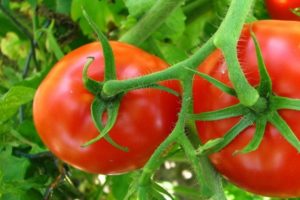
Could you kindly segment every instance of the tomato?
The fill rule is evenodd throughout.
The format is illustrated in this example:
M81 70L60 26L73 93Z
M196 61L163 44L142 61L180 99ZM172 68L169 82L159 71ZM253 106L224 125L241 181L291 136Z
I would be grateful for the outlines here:
M159 144L168 136L176 122L177 118L177 113L180 107L180 102L179 98L167 92L155 89L140 89L131 91L125 94L122 99L117 120L115 124L109 133L110 137L121 146L128 147L128 152L123 151L114 147L104 139L102 139L86 148L80 147L86 142L96 137L99 133L96 129L92 121L90 113L90 107L94 96L85 89L82 80L82 73L83 67L87 60L90 55L96 59L89 68L88 73L89 77L99 81L104 79L104 60L101 47L98 42L94 42L83 46L73 51L60 60L53 68L40 85L35 95L33 107L34 122L41 138L44 143L58 158L75 167L92 173L111 174L118 174L142 167L149 158ZM114 53L118 79L126 79L143 75L162 70L166 68L167 64L158 58L130 45L118 42L110 42ZM160 84L178 91L180 84L176 81L165 81Z
M275 127L268 123L265 131L263 140L258 149L250 153L233 155L236 150L240 150L247 145L252 138L255 130L255 124L242 131L230 144L220 151L210 155L210 159L218 171L227 179L242 188L255 193L268 196L289 197L300 196L300 154L283 138ZM277 95L293 98L300 98L300 70L299 66L300 60L300 22L292 21L285 21L268 20L262 21L254 22L251 27L258 39L265 62L273 84L273 92ZM238 99L221 91L211 84L201 78L197 77L194 82L193 90L194 96L194 112L198 113L220 109L239 103ZM254 44L250 36L248 24L243 31L237 49L239 61L246 76L251 85L256 86L260 81ZM214 121L197 121L197 127L200 140L204 143L212 139L221 137L242 118L240 116L227 119ZM199 66L198 70L211 76L230 86L232 85L228 77L227 66L220 51L216 50ZM279 113L288 124L299 139L300 137L300 111L280 110Z
M300 8L300 1L298 0L267 0L265 1L267 9L271 17L271 18L275 19L290 20L300 20L300 16L298 16L292 12L292 9L299 8Z

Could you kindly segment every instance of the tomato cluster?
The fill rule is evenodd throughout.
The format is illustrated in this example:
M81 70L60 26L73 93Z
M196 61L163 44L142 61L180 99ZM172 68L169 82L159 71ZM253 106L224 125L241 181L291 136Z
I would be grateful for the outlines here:
M128 152L122 151L103 139L87 147L82 147L83 144L99 135L93 123L90 112L91 103L95 97L84 86L82 79L83 67L89 57L96 58L88 70L88 76L97 81L104 81L104 59L100 44L96 42L78 48L67 55L55 65L39 87L35 96L33 108L34 120L37 130L44 143L58 158L75 167L92 173L111 174L118 174L142 167L147 161L157 147L168 135L175 125L180 107L180 99L168 92L151 88L133 90L125 93L122 98L117 119L109 135L116 143L128 148ZM219 152L210 155L210 159L218 171L227 179L241 187L255 193L271 196L300 196L300 154L280 134L274 126L268 124L261 144L257 150L247 154L233 155L235 151L243 148L253 136L255 131L255 123L241 133L227 146ZM250 30L254 32L260 44L263 57L272 80L274 94L287 97L300 99L300 72L299 68L300 58L300 26L299 22L270 20L256 22L244 28L237 49L239 60L246 77L251 85L256 86L260 80L255 47L250 35ZM158 58L130 45L118 42L111 42L116 64L117 78L121 80L128 79L167 69L168 65ZM193 85L194 113L211 111L237 104L239 100L220 90L203 78L196 77ZM216 121L197 121L196 123L200 140L204 143L212 139L221 137L240 120L240 116ZM199 67L199 71L205 73L231 87L226 63L220 50L215 50ZM267 5L271 15L275 18L288 19L299 19L288 9L300 6L296 3L287 5L279 4L280 1L267 0ZM296 135L300 139L300 128L299 124L300 112L288 110L281 110L280 114ZM159 84L179 92L180 85L178 81L164 81ZM289 12L279 12L278 9L283 9Z

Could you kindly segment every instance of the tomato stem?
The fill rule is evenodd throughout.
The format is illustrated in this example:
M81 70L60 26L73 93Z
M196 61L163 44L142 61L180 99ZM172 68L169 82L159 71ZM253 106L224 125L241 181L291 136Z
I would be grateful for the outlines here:
M192 78L192 74L188 74L183 82L184 89L182 106L179 114L179 118L177 122L175 127L171 133L160 145L155 151L152 155L147 163L144 167L139 183L140 185L144 186L148 184L154 171L157 169L160 164L157 161L160 157L164 150L170 145L175 142L179 143L182 147L186 155L191 162L196 174L198 181L200 185L201 194L207 197L213 196L214 194L218 195L218 199L222 200L225 199L221 184L220 177L214 171L206 157L198 157L195 153L194 148L188 139L184 134L186 115L191 109L191 104L192 84L191 80Z
M223 53L228 67L229 77L236 91L238 97L241 103L246 106L250 106L254 104L258 100L259 95L255 88L250 85L247 80L240 66L237 55L237 45L241 31L250 9L253 6L254 0L240 1L242 0L232 0L228 11L223 21L214 36L214 42L215 46L221 49Z
M126 80L111 80L104 83L103 88L103 93L108 96L112 96L121 92L122 92L148 86L164 80L178 79L183 80L190 72L186 70L186 67L193 69L196 69L199 65L215 48L213 44L212 40L208 40L194 55L184 61L178 63L162 71L161 71L143 76ZM192 81L192 79L189 80Z

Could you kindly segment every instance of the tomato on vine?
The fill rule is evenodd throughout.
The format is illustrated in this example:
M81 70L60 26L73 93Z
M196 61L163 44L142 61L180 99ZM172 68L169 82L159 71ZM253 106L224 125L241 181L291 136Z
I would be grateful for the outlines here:
M274 19L289 20L300 20L299 12L300 6L300 1L296 0L266 0L265 3L270 16Z
M219 152L213 152L210 156L211 161L219 172L227 179L251 192L267 196L286 197L300 196L300 155L296 148L299 148L299 141L290 142L300 138L299 111L299 100L290 99L300 99L300 84L299 80L300 74L299 66L300 60L300 23L293 21L259 21L245 27L240 38L237 49L239 61L244 73L250 84L261 89L259 84L266 81L259 72L258 63L254 42L250 35L250 30L254 33L258 41L267 71L272 82L271 87L272 91L262 98L263 108L258 111L251 108L243 110L236 106L236 111L249 113L249 115L237 116L233 115L227 119L196 121L200 140L204 143L212 139L221 138L230 131L241 128L240 132L236 132L236 137ZM222 109L229 106L238 105L239 101L230 89L226 92L222 91L204 79L197 77L194 82L194 113L202 113ZM228 70L221 51L217 50L210 55L199 67L199 71L211 76L229 87L233 87L228 76ZM246 153L241 151L259 131L262 138L253 151ZM292 131L296 138L289 140L292 136ZM282 125L276 126L279 120ZM264 121L270 119L271 123ZM240 126L234 126L240 122ZM250 124L241 124L246 122Z
M39 87L35 95L33 107L34 121L39 134L45 144L58 158L75 167L92 173L111 174L118 174L142 167L149 158L158 145L168 136L176 122L177 118L177 113L180 107L180 101L178 97L161 90L150 88L144 88L126 92L122 97L116 122L112 128L108 133L112 140L122 146L128 148L128 152L118 149L103 138L93 144L86 147L82 147L83 144L99 135L91 117L90 109L94 96L84 86L82 79L83 69L88 57L94 57L94 60L88 69L88 76L95 80L99 81L104 79L104 59L101 47L99 43L95 42L83 46L73 51L60 60L53 68ZM159 71L166 68L167 64L158 58L143 51L131 45L119 42L110 42L113 52L115 60L117 78L123 80ZM179 85L177 81L165 81L160 84L174 90L179 91ZM106 113L104 113L103 123L105 123L106 117Z

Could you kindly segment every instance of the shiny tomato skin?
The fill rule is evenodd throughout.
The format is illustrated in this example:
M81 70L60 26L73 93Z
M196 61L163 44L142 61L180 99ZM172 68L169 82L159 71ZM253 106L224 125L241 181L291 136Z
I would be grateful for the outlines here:
M249 127L238 135L229 145L219 152L210 155L210 159L218 171L227 179L242 188L254 193L267 196L284 197L291 197L300 196L300 155L280 134L276 128L270 124L267 124L263 140L258 149L247 154L232 155L237 150L241 150L252 139L255 129L255 124ZM300 22L292 21L283 21L267 20L252 23L252 29L258 39L267 68L273 83L273 92L278 95L293 98L300 98ZM238 103L237 98L231 96L221 91L203 79L196 77L194 83L193 89L194 97L194 112L198 113L220 109ZM257 66L256 55L254 45L249 33L249 24L243 31L238 46L238 56L244 72L249 82L253 85L259 84L259 76ZM204 143L211 139L222 137L229 129L239 121L240 117L226 119L210 122L205 122L197 121L197 127L200 140ZM221 52L217 49L199 66L198 70L210 75L224 83L231 86L228 76L227 67ZM300 138L300 126L299 122L300 116L300 111L281 110L280 114L287 122L298 138Z
M90 106L94 96L85 89L82 80L82 73L83 67L89 56L93 56L95 59L88 71L89 76L96 80L103 80L104 70L104 61L101 47L99 43L95 42L83 46L73 51L60 60L52 69L40 85L35 95L33 107L34 122L41 138L44 143L58 158L75 167L88 172L106 174L117 174L133 170L142 167L149 158L158 145L168 136L176 122L177 118L177 113L180 107L180 102L179 98L169 93L155 89L140 89L128 92L123 96L120 107L116 123L109 134L114 141L123 146L129 148L129 152L125 152L114 147L103 139L83 149L81 145L95 137L99 134L92 122L90 114ZM145 52L138 48L124 43L116 42L111 42L112 47L115 58L118 79L126 79L143 75L162 70L166 68L167 64L158 58ZM175 90L179 91L179 84L175 81L169 81L161 83L164 85Z
M265 2L269 14L272 19L289 20L295 20L300 21L300 16L298 16L291 11L291 10L296 8L300 8L300 1L298 0L266 0Z

